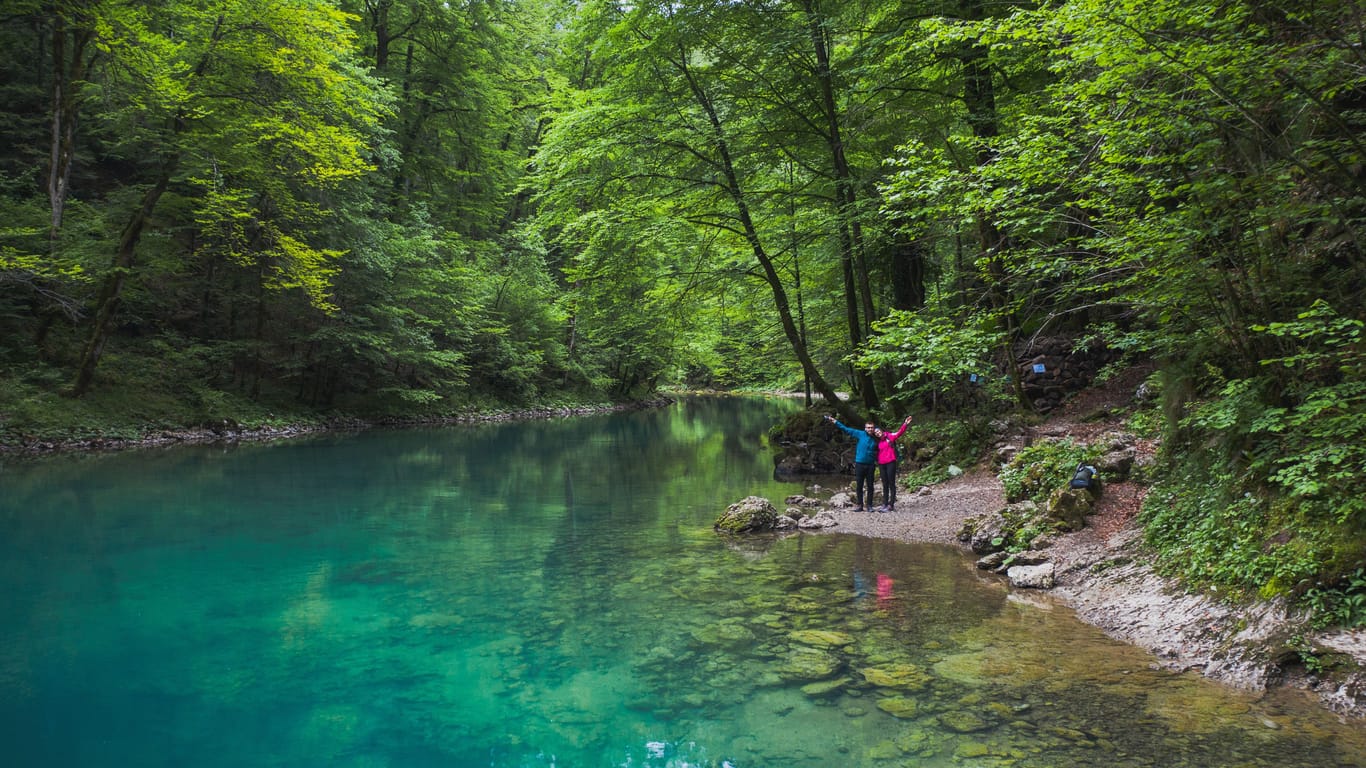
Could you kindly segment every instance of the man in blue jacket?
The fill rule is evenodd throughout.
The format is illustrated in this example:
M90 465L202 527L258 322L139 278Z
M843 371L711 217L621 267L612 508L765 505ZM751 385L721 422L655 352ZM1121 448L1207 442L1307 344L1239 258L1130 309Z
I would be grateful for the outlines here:
M856 439L855 460L856 502L855 511L873 510L874 480L878 457L878 442L875 423L868 421L862 431L845 425L830 415L825 415L825 419ZM867 502L865 507L864 498L865 486Z

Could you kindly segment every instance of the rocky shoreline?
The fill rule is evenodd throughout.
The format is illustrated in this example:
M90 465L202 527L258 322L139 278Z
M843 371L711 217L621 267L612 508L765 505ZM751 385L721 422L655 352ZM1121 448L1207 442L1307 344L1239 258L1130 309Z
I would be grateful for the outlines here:
M1195 672L1244 690L1265 691L1277 686L1292 686L1309 692L1331 711L1348 718L1366 719L1366 630L1314 630L1304 613L1293 610L1286 600L1235 602L1216 592L1194 594L1154 571L1137 517L1147 486L1127 480L1108 484L1070 533L1054 534L1035 541L1023 562L1029 567L1003 567L1005 556L980 558L978 568L997 570L1013 587L1062 604L1110 636L1147 650L1161 668ZM1001 452L1036 440L1067 438L1084 443L1111 440L1122 426L1111 403L1099 403L1107 396L1098 392L1090 399L1071 403L1025 435L1012 435L997 446L997 456L936 487L906 491L888 513L854 512L847 476L828 477L827 484L840 486L835 493L813 485L808 496L788 499L794 528L947 545L961 548L967 556L981 555L992 548L975 546L971 532L1006 509L1005 492L994 468L1005 460ZM1157 446L1150 441L1128 439L1127 449L1138 466L1152 461ZM1109 419L1089 420L1080 414L1111 413Z
M229 419L193 426L153 430L134 437L104 435L50 439L21 437L0 442L0 455L44 455L67 452L98 452L183 445L266 441L293 438L307 435L383 428L549 419L660 407L673 402L668 396L648 400L611 404L576 406L555 406L478 412L457 416L416 419L388 419L372 420L353 417L339 417L316 423L250 427Z
M1219 594L1192 594L1152 570L1137 523L1121 501L1100 503L1083 530L1056 537L1042 553L1055 574L1051 588L1017 587L1070 608L1082 620L1103 630L1108 635L1153 653L1154 665L1181 671L1193 671L1241 689L1259 691L1286 684L1311 692L1326 708L1348 718L1366 718L1366 634L1359 630L1315 631L1282 600L1249 604L1224 601ZM804 525L813 532L840 533L953 546L972 556L969 544L959 538L964 525L987 509L1004 504L1000 483L989 472L975 471L897 502L894 510L884 513L855 512L842 491L818 507L827 517L825 525ZM1293 646L1328 661L1322 669L1310 669ZM1107 489L1118 497L1135 493L1134 488Z

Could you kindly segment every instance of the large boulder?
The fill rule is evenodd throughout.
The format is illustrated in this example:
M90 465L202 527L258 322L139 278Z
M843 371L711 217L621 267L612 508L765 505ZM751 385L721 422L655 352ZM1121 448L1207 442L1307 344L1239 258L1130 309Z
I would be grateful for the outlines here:
M1053 491L1047 503L1047 514L1057 528L1070 531L1075 531L1085 527L1086 516L1093 512L1094 498L1089 490L1064 487Z
M1055 586L1055 566L1051 563L1044 563L1039 565L1022 565L1010 567L1007 571L1007 576L1012 586L1018 588L1051 589Z
M714 529L719 532L732 533L761 532L774 530L780 515L772 502L765 498L757 496L750 496L730 505L727 509L714 523Z
M1012 538L1020 529L1029 525L1039 518L1040 512L1035 502L1026 500L1010 504L999 510L978 516L967 521L959 534L959 540L968 544L975 554L984 555L1004 549L1010 544Z
M1105 453L1095 461L1094 465L1102 478L1117 482L1122 482L1130 478L1137 456L1137 449L1131 445Z

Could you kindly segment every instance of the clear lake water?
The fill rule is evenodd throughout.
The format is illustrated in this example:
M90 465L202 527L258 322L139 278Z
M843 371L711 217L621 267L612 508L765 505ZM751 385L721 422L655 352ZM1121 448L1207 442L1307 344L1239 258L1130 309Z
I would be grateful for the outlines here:
M765 432L794 401L707 396L656 410L540 421L372 431L263 444L193 446L5 462L0 472L0 754L13 768L86 767L475 768L1038 767L1366 766L1366 734L1290 690L1258 698L1194 676L1159 670L1144 652L1110 640L1046 599L1009 589L957 549L823 533L729 539L710 528L725 506L751 493L780 502L803 487L775 480Z

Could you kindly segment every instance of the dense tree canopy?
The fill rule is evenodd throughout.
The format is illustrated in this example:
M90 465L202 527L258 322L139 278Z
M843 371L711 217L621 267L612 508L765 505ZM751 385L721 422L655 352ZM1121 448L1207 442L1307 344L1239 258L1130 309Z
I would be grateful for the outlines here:
M1018 374L1038 339L1060 337L1155 366L1165 402L1167 455L1148 522L1151 538L1192 579L1315 596L1328 584L1366 583L1366 506L1351 482L1366 474L1366 360L1363 356L1366 80L1360 3L1063 0L1049 3L907 0L689 0L666 4L385 0L159 0L17 0L0 15L0 350L4 428L10 436L39 434L55 411L91 420L115 410L144 424L338 413L430 418L484 405L642 396L664 385L803 388L846 413L949 409L963 425L1033 408Z

